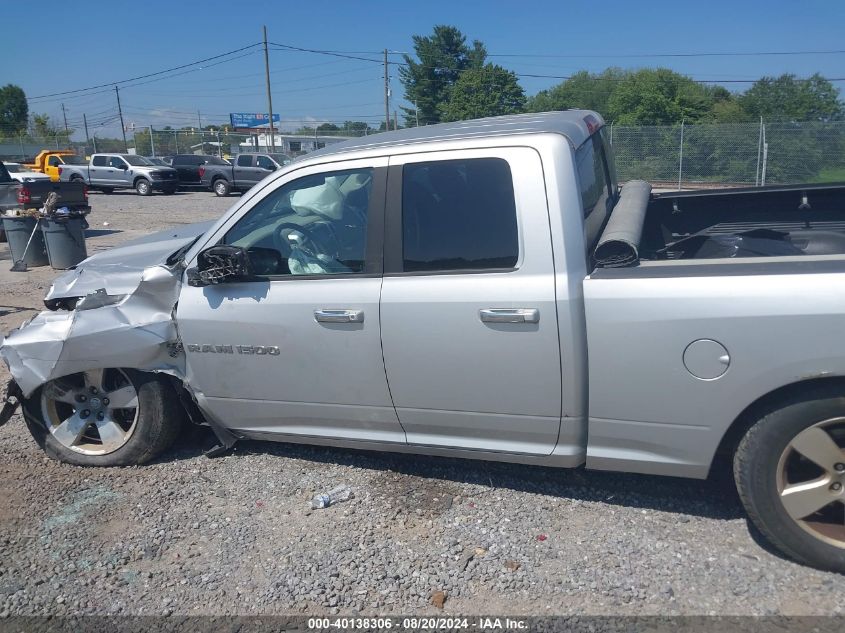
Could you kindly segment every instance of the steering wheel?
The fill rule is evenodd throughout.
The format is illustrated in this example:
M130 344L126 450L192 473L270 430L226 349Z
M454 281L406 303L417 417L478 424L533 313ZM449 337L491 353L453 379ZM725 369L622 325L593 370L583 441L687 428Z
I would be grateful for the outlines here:
M284 257L289 257L295 244L307 254L315 258L319 254L328 254L330 251L320 239L315 237L314 232L307 227L292 223L282 223L275 230L273 234L274 246Z

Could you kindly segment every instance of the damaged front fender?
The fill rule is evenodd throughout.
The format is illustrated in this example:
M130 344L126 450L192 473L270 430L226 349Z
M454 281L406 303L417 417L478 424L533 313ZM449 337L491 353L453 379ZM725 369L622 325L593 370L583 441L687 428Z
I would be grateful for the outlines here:
M96 368L118 367L160 372L183 378L185 374L185 360L173 315L181 287L182 268L157 265L139 270L106 270L80 270L57 291L55 285L48 298L73 296L75 285L87 285L89 292L80 298L79 309L70 311L42 312L7 337L0 347L0 353L25 397L29 397L40 385L59 377ZM101 275L110 278L112 287L102 287L90 292L90 279ZM78 284L84 273L88 284Z

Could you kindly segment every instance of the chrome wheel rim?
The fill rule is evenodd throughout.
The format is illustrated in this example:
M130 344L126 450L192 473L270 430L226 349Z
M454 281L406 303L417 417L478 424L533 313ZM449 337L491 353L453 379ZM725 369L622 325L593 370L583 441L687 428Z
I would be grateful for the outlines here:
M789 443L781 455L778 466L778 494L785 511L796 524L819 540L836 547L845 549L845 417L836 417L815 424L797 434Z
M73 451L86 455L105 455L118 450L128 442L135 430L139 413L138 394L125 372L119 369L96 369L65 377L47 383L42 390L41 405L43 419L51 435L63 446Z
M225 193L226 192L226 188L225 184L219 182L215 185L216 191L217 193L221 195Z
M146 182L142 181L138 183L138 191L143 195L144 195L149 192L150 186Z

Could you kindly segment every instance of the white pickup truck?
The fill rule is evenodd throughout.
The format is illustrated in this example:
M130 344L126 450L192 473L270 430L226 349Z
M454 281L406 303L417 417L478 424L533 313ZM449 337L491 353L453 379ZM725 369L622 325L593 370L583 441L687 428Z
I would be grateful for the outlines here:
M845 572L845 291L845 225L842 187L811 186L654 195L642 181L617 188L611 149L600 116L585 110L464 122L391 132L332 146L279 169L257 184L214 224L165 233L94 256L57 278L46 299L48 309L6 338L0 350L14 378L1 424L20 399L31 434L51 457L79 465L142 464L168 448L185 417L214 429L223 452L241 437L701 478L730 457L741 496L752 520L777 547L799 561Z

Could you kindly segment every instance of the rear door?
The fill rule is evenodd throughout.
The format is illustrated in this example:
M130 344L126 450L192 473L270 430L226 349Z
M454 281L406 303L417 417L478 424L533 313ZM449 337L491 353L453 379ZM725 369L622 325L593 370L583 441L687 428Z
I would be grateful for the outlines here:
M256 181L254 177L255 166L255 156L250 154L240 154L237 158L233 169L235 184L238 188L250 188Z
M109 164L109 157L106 155L94 155L88 168L89 176L89 184L94 185L102 185L107 183L110 169Z
M532 454L551 454L558 440L562 406L561 371L551 238L540 156L527 147L430 153L391 158L389 172L385 264L381 306L382 344L389 386L397 414L411 444Z
M204 161L199 157L178 155L173 159L172 167L177 170L179 183L188 185L200 183L198 178L199 170L198 166Z

